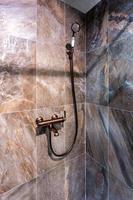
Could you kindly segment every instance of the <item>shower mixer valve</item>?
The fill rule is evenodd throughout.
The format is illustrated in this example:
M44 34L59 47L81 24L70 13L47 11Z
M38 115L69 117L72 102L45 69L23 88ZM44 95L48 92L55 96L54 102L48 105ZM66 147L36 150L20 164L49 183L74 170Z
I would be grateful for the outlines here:
M59 136L59 132L58 131L63 127L64 123L66 120L66 111L64 111L64 116L60 117L56 114L54 114L51 118L51 119L44 120L44 118L40 116L40 117L36 119L36 123L37 127L36 128L37 136L44 134L47 134L48 129L52 132L53 132L55 137Z

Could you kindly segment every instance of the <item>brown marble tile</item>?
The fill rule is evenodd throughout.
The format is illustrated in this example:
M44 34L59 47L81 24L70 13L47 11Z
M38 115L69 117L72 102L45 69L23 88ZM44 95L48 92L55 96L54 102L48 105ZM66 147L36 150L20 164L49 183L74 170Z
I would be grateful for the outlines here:
M37 101L37 107L53 106L57 106L64 105L65 103L65 78L66 80L65 71L65 50L63 46L59 46L55 44L48 42L46 44L42 44L38 42L37 43L37 97L36 95Z
M10 5L10 4L6 6L4 5L0 5L0 22L1 20L0 34L1 36L5 36L5 38L8 38L8 36L12 36L26 39L35 41L36 39L36 30L37 32L36 23L36 6L30 6L14 5Z
M79 104L77 105L78 113L78 126L79 124L77 139L74 147L72 151L66 158L66 160L68 160L77 156L85 152L85 105L83 104ZM68 149L73 142L74 137L75 133L75 119L74 114L73 105L66 105L65 108L67 116L67 120L65 124L65 142L66 150Z
M37 183L36 179L33 179L33 180L29 182L22 185L18 186L14 188L8 192L5 193L1 195L0 199L3 200L10 200L8 199L13 200L37 200L37 186L36 181Z
M65 44L65 31L64 22L65 18L64 13L64 3L59 0L50 0L52 1L44 0L38 0L37 25L38 23L37 32L37 41L41 43L48 43L46 42L53 44L58 45L63 47ZM57 51L54 52L57 53Z
M36 81L35 77L36 73L36 64L35 66L36 58L36 46L35 42L28 40L23 39L10 36L9 38L2 37L0 40L1 40L0 45L0 77L1 81L0 83L1 87L0 92L0 112L9 112L25 110L35 108L35 104L36 86L35 87Z
M113 0L112 1L108 1L109 9L109 16L108 33L108 37L109 43L113 43L117 40L119 40L128 36L133 35L133 15L132 17L133 9L133 1L131 0L121 0L117 1Z
M86 48L87 52L93 50L102 46L106 46L108 41L107 35L108 25L108 7L107 0L103 0L99 2L92 10L88 12L86 19Z
M0 166L0 193L3 193L11 189L16 186L24 183L31 180L32 179L36 176L36 148L35 125L34 121L36 116L34 111L31 111L27 112L18 112L10 114L1 114L0 117L0 133L1 131L0 138L0 161L1 159Z

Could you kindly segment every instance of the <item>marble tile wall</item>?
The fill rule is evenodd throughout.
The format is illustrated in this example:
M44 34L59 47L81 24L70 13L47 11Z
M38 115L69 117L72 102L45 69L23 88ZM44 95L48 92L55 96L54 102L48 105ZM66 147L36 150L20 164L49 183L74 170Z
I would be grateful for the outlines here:
M76 10L66 5L59 0L22 0L18 1L14 0L0 0L0 85L0 134L0 199L5 200L9 199L12 200L20 199L31 200L42 200L44 199L55 200L75 199L77 195L80 200L84 200L85 194L85 135L85 16ZM47 143L45 134L36 138L35 119L41 115L45 118L50 118L55 113L62 116L65 109L67 113L67 120L64 127L60 132L59 138L52 138L54 148L59 153L64 152L70 145L72 141L75 128L75 122L73 110L73 104L71 91L69 63L65 47L67 42L70 42L71 36L71 24L77 20L82 26L81 32L77 36L77 40L74 55L74 62L76 93L78 105L79 127L79 131L77 141L73 151L67 158L61 161L54 161L49 158L47 151ZM50 190L46 186L48 183Z
M12 200L16 199L23 200L23 199L28 200L44 200L42 199L49 200L59 200L70 199L84 200L85 194L85 157L83 153L82 155L78 156L73 159L69 161L65 161L57 167L52 170L50 170L47 174L43 174L35 179L29 182L12 189L8 192L4 193L1 198L1 200L8 200L8 199Z
M103 0L88 13L86 27L87 34L86 57L87 64L86 75L86 149L88 158L87 163L87 178L88 180L87 199L112 199L110 200L119 199L132 199L133 193L133 173L132 164L133 160L132 155L132 141L133 123L132 119L133 103L133 71L132 67L133 63L132 45L133 35L133 2L129 0L109 1ZM94 166L98 166L99 165L103 175L100 175L99 172L94 173ZM95 183L93 194L90 188L93 181ZM89 179L92 173L92 181ZM92 170L90 173L91 167L92 163Z
M53 0L49 1L39 0L38 3L38 15L37 46L37 105L38 108L46 106L58 106L68 104L72 104L72 100L70 78L70 74L69 63L68 58L66 54L66 43L70 42L72 34L71 31L71 24L77 21L82 25L81 31L77 37L74 56L75 81L76 89L77 100L80 104L85 101L85 16L74 9L66 5L59 0Z
M108 172L104 167L87 155L87 159L86 184L86 200L100 200L98 199L107 200L132 200L133 192L133 191L117 178L109 173Z

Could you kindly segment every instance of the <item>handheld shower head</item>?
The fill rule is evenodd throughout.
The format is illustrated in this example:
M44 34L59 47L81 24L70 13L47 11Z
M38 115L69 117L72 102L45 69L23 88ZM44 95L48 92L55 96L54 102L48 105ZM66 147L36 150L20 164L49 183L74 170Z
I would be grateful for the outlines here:
M73 49L75 45L75 34L79 32L80 30L80 24L77 22L76 22L72 24L71 27L72 32L72 36L71 45Z
M81 28L80 24L77 22L75 22L71 25L72 35L71 43L69 43L66 45L66 49L69 51L73 49L74 49L75 43L75 34L79 32Z
M78 32L80 31L80 24L77 22L76 22L72 24L71 29L73 33L73 36Z

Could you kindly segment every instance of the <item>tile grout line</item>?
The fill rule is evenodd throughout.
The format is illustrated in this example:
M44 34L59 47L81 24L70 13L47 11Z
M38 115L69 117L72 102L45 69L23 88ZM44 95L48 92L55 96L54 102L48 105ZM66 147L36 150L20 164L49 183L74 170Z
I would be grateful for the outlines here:
M115 107L114 107L107 105L108 106L104 105L90 102L86 102L86 104L90 105L94 105L98 107L110 108L108 109L112 110L110 109L115 110L126 112L132 113L133 111L133 110L129 111L129 110L122 109Z
M56 106L52 105L54 106L50 105L52 106L47 106L36 108L38 109L34 108L32 109L33 108L30 109L17 111L5 112L1 112L0 115L12 114L19 113L29 112L33 111L40 110L47 108L49 109L52 108L50 109L57 108L61 108L62 106L62 108L66 106L73 106L73 104L63 104L65 105ZM83 105L86 103L84 102L78 102L77 105L80 106L78 105Z
M85 200L87 199L87 172L86 174L87 170L86 167L87 169L87 161L86 157L87 147L87 136L86 131L87 133L86 129L87 131L86 121L87 123L86 114L87 110L86 101L87 85L86 75L85 78ZM85 50L87 53L86 49L87 39L87 31L86 27L87 23L87 19L85 16ZM85 52L85 75L87 71L87 55Z

